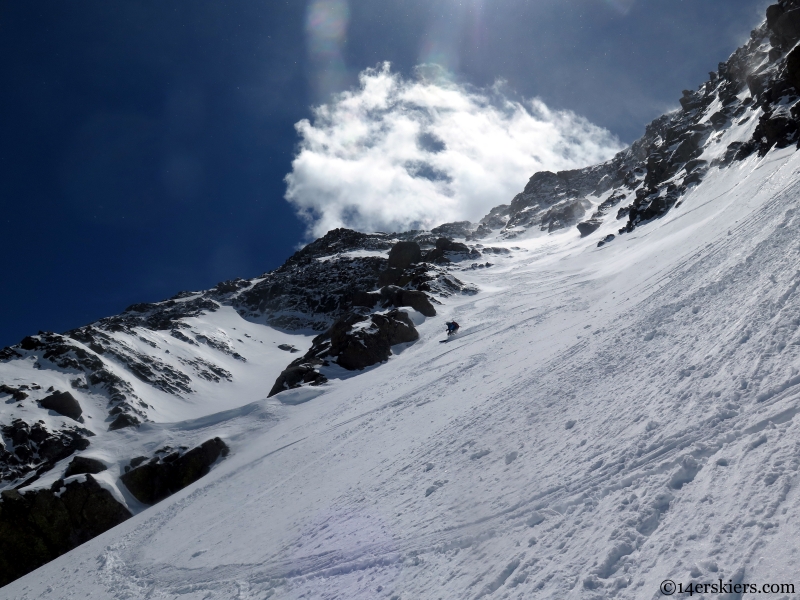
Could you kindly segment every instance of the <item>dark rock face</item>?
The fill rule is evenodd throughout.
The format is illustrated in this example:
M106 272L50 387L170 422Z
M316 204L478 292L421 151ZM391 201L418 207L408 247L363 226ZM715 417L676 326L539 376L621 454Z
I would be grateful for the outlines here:
M99 460L81 456L75 456L68 466L64 474L64 478L81 474L97 474L107 469L106 465Z
M571 202L554 206L548 210L542 215L541 220L540 228L549 232L564 228L575 223L581 217L586 213L581 202L576 200Z
M52 490L38 490L23 494L11 491L3 491L0 505L0 586L5 585L128 519L131 515L127 509L116 501L110 493L99 485L91 476L87 474L85 482L74 481L64 486L61 480L54 485Z
M42 407L54 411L59 414L70 418L77 421L80 417L82 413L81 407L77 400L68 392L56 392L39 401Z
M779 49L784 51L792 47L800 38L800 8L792 7L792 3L785 3L784 6L777 5L777 10L769 6L768 13L768 17L772 14L772 25L768 19L768 27L773 33L771 40L775 40ZM776 19L775 15L781 10L783 11Z
M311 348L305 356L294 361L280 375L269 393L270 397L288 389L300 387L304 384L319 385L327 381L325 375L319 372L319 368L326 366L333 362L348 370L360 370L387 360L391 355L391 347L397 344L417 341L419 335L407 313L394 309L385 314L375 313L368 315L352 313L337 321L328 331L314 338ZM408 293L400 289L399 293Z
M422 253L419 244L413 241L401 241L394 245L389 252L388 263L388 267L403 270L409 267L413 264L420 262L422 258Z
M139 425L140 421L135 417L127 413L119 413L110 424L108 428L110 432L111 431L122 429L128 427L135 427Z
M398 308L407 306L413 308L428 318L436 315L436 311L427 295L423 292L403 289L396 286L386 286L380 290L379 297L383 302L384 307L394 306Z
M466 244L460 243L444 237L441 237L436 240L436 249L447 252L462 253L471 253L470 248Z
M794 87L796 91L800 91L800 47L793 49L787 56L786 63L786 77L788 82Z
M369 328L357 328L352 327L361 322L348 319L337 323L331 330L329 339L330 347L325 353L329 356L335 356L339 365L349 370L359 370L387 360L391 354L391 345L416 341L420 337L406 313L399 311L391 311L385 315L375 314L371 315Z
M328 381L326 377L318 371L319 367L324 365L325 361L319 359L313 358L308 359L304 357L291 363L279 376L270 391L267 397L271 397L283 391L300 387L304 384L308 384L314 386L320 385Z
M121 476L122 481L131 493L142 503L153 504L193 483L208 473L212 464L221 456L227 456L230 448L219 438L214 438L185 453L175 452L164 457L156 456L145 464L132 469Z
M448 264L453 261L480 258L481 254L477 249L472 249L464 243L456 242L447 238L440 237L435 240L435 247L426 253L423 258L426 262L441 264Z

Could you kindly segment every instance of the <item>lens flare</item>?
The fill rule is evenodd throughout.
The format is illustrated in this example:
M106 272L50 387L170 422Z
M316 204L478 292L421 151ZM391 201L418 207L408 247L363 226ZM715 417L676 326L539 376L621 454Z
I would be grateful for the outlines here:
M636 1L637 0L606 0L606 3L619 13L623 15L627 15L629 13Z
M332 93L339 91L345 86L347 72L344 56L345 47L350 14L348 2L344 0L315 0L307 6L306 21L306 37L308 54L311 65L310 82L318 100L324 100Z

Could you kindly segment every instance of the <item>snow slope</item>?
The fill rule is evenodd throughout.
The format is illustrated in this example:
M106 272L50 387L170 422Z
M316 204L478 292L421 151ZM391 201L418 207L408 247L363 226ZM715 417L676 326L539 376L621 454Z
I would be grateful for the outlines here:
M458 277L482 290L472 297L453 297L419 327L420 341L397 350L389 362L355 376L347 372L320 388L293 390L191 421L141 426L162 436L224 437L233 451L207 477L1 590L4 598L226 599L231 598L658 598L661 580L797 584L800 436L794 417L800 409L800 154L789 148L713 170L668 214L600 248L574 231L512 242L518 249L489 268L461 271ZM461 334L444 345L443 323L453 317L462 324Z

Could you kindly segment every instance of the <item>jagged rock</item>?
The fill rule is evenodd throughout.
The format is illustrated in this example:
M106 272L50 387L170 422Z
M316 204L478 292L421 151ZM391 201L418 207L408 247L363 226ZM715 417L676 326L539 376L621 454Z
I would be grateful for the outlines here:
M85 450L89 445L88 437L94 436L92 432L79 427L66 428L59 431L50 431L41 423L30 424L21 419L16 419L9 425L0 426L6 444L0 444L0 481L12 481L23 477L34 471L40 475L53 467L55 463L78 451ZM33 480L26 480L26 484Z
M283 391L299 387L303 384L308 384L313 386L320 385L327 382L327 378L317 370L325 362L315 358L308 359L304 357L293 362L280 374L268 395L269 398Z
M710 123L711 123L715 130L720 130L729 122L729 117L725 113L721 111L716 111L709 119Z
M335 357L338 364L348 370L359 370L387 360L391 354L391 346L401 343L416 341L419 336L412 322L406 313L394 310L384 315L378 314L371 315L368 327L353 328L361 320L346 320L334 325L330 333L330 348L326 355Z
M65 478L75 475L82 474L97 474L107 469L106 465L102 462L96 459L80 456L75 456L68 466L64 474Z
M546 230L550 232L566 227L576 222L585 212L581 202L577 200L554 206L547 211L542 217L540 226L542 230Z
M776 23L780 16L785 13L785 8L778 4L767 6L766 13L766 22L769 29L774 29Z
M3 492L0 504L0 586L5 585L128 519L132 516L126 508L116 501L110 492L101 486L88 474L85 481L74 481L64 486L61 480L58 490L37 490L22 494L8 490Z
M117 430L128 427L137 427L141 423L138 418L134 416L127 413L120 413L110 424L108 429L111 431Z
M779 107L773 112L765 112L760 119L753 136L758 146L759 154L763 156L774 146L779 148L783 148L794 142L797 136L798 127L797 124L786 107Z
M778 41L780 48L785 49L791 48L800 38L800 9L795 8L784 12L774 19L775 12L773 8L773 13L774 23L769 28L773 31Z
M269 395L273 395L289 388L298 386L305 382L314 384L319 381L317 377L321 375L317 370L330 359L348 370L360 370L389 359L392 345L416 341L419 335L407 313L394 309L384 314L376 313L367 316L353 312L337 321L328 331L314 338L311 348L303 358L293 362L279 377Z
M430 232L435 235L453 238L456 237L466 237L471 234L474 228L474 225L468 221L461 221L459 222L447 223L434 228Z
M601 220L608 208L599 208L590 219L582 219L583 211L592 196L599 196L612 189L615 194L625 189L645 193L645 197L619 210L616 217L629 219L619 233L631 231L640 223L661 215L677 204L688 186L701 181L709 169L691 163L699 158L712 131L723 129L732 119L741 118L749 106L754 109L761 108L769 115L751 140L736 147L730 147L725 158L715 161L714 166L725 166L758 150L763 153L773 147L795 142L794 126L800 119L786 117L778 107L789 106L800 84L800 49L783 70L782 53L769 53L774 63L767 62L768 50L765 43L772 33L774 44L788 44L783 50L789 50L800 37L800 1L781 0L780 6L769 9L769 25L763 25L754 30L748 42L737 50L696 90L685 90L680 101L683 110L663 115L649 124L641 138L607 162L591 167L555 173L543 172L535 173L509 206L499 207L480 221L492 228L502 227L501 235L511 239L536 224L543 230L551 232L582 220L584 232L591 228L594 220ZM740 99L745 84L749 86L753 98ZM721 108L712 114L707 111L718 100Z
M605 201L600 204L595 212L592 216L593 219L598 219L608 213L610 209L617 205L620 201L624 200L627 196L626 194L618 191L610 195Z
M11 395L12 399L16 402L20 402L28 397L28 394L21 389L17 388L4 384L0 385L0 393L7 394Z
M424 255L423 260L426 262L440 264L447 264L451 262L447 255L450 254L454 255L461 254L473 256L474 255L481 256L478 252L470 249L467 245L459 242L455 242L451 239L440 237L435 241L435 247Z
M679 100L681 106L686 113L697 109L703 107L703 97L696 92L689 90L682 90L682 96Z
M389 252L388 265L389 269L400 269L401 271L422 260L422 255L420 247L417 242L409 241L401 241L394 245Z
M787 55L786 62L786 76L789 83L800 93L800 45L798 47L794 49Z
M133 496L143 503L152 505L198 480L209 472L212 464L221 456L227 456L230 448L218 437L207 441L195 448L183 454L178 453L163 458L155 457L148 462L129 471L121 476L122 481Z
M68 392L57 392L46 397L40 401L42 407L77 421L80 417L82 413L81 407L78 401Z
M448 239L448 238L441 237L436 240L436 249L438 249L446 252L461 253L471 253L470 248L465 244Z
M413 308L428 318L436 315L436 311L425 292L405 290L396 286L386 286L380 290L380 297L383 301L385 307L392 306L399 308L406 306Z

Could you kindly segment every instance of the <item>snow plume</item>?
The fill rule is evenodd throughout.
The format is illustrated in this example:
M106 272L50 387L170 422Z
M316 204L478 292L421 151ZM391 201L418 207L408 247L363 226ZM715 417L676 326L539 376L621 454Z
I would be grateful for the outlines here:
M301 141L287 181L286 198L309 224L309 234L318 237L334 227L347 227L364 231L399 231L416 228L428 228L446 222L465 220L476 221L496 205L509 202L535 171L554 171L590 165L608 159L622 147L613 134L570 112L550 110L540 99L519 101L508 98L500 82L489 89L476 89L451 81L441 69L432 66L418 67L412 80L391 72L388 62L379 67L361 72L359 88L336 95L331 102L313 109L313 121L303 120L295 124Z

